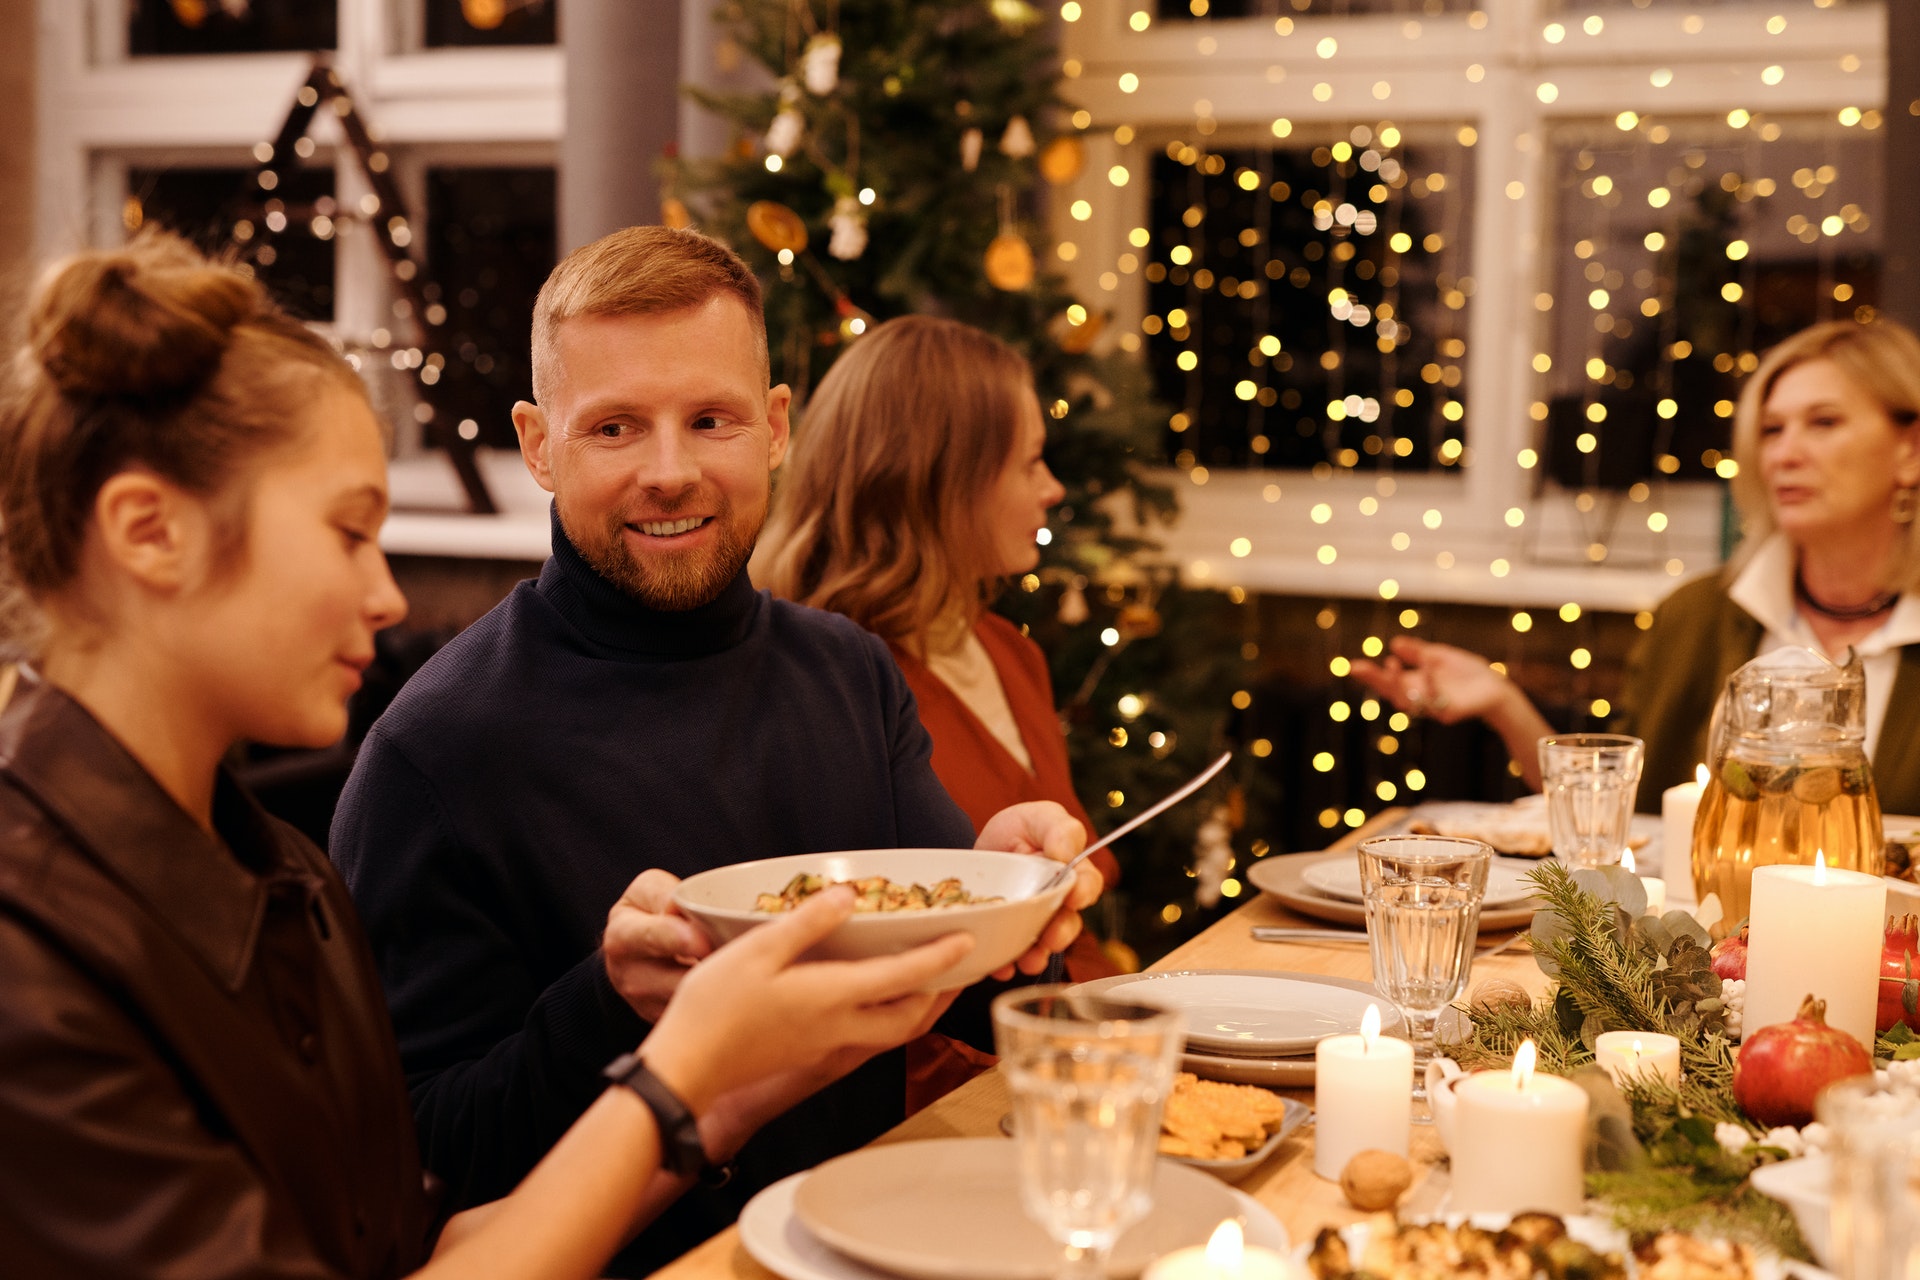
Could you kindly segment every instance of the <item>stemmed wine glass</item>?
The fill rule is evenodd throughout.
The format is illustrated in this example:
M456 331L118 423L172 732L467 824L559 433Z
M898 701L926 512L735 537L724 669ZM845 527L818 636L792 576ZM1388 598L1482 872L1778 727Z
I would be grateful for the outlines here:
M1375 987L1402 1010L1414 1050L1413 1099L1417 1105L1426 1102L1425 1071L1433 1052L1439 1013L1461 994L1467 982L1492 855L1492 847L1478 840L1438 836L1383 836L1361 842L1358 851ZM1416 1106L1416 1122L1429 1123L1432 1117Z
M1119 1235L1149 1212L1161 1117L1184 1038L1184 1023L1179 1013L1103 997L1072 994L1067 986L1037 986L1004 993L992 1003L996 1045L1012 1094L1021 1196L1027 1214L1063 1248L1062 1280L1104 1280L1108 1255Z

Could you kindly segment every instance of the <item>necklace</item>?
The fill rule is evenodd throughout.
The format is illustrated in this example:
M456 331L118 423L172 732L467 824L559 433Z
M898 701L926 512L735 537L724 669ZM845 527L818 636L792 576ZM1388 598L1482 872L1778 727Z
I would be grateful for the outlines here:
M1816 598L1807 587L1800 572L1797 568L1795 574L1795 588L1797 596L1814 611L1828 618L1840 621L1857 621L1871 618L1891 608L1899 598L1899 592L1884 592L1862 604L1853 606L1841 606L1829 604Z

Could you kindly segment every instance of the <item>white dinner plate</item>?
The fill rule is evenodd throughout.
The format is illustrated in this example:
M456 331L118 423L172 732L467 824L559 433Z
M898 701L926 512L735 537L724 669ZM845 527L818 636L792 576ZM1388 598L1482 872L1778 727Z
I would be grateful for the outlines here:
M1398 1022L1394 1006L1363 983L1308 974L1235 970L1207 970L1122 975L1081 985L1090 994L1120 996L1156 1007L1180 1010L1187 1020L1187 1049L1205 1054L1268 1058L1310 1055L1318 1041L1328 1035L1358 1033L1368 1004L1378 1005L1385 1024Z
M1308 887L1325 895L1357 903L1364 901L1358 856L1347 858L1329 858L1304 867L1302 878ZM1489 908L1525 905L1537 890L1525 877L1540 864L1538 860L1517 863L1498 858L1490 860L1488 878L1483 904Z
M888 1273L872 1268L830 1248L810 1233L794 1213L794 1201L800 1184L811 1174L803 1171L765 1188L746 1205L738 1220L741 1244L751 1258L785 1280L899 1280ZM1231 1188L1225 1188L1232 1197L1248 1243L1286 1253L1290 1246L1287 1233L1276 1218L1250 1196Z

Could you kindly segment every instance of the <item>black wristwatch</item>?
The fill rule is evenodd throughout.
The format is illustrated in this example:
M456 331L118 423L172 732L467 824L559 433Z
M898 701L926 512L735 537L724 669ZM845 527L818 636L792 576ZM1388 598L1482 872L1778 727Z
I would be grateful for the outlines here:
M715 1169L707 1157L700 1135L696 1117L672 1089L651 1072L637 1053L628 1053L615 1060L602 1073L608 1080L632 1089L653 1113L660 1133L662 1167L671 1174L708 1179Z

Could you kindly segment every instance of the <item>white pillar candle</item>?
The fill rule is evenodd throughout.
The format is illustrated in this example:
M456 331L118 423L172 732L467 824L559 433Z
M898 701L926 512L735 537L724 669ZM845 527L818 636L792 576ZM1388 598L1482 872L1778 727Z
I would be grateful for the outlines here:
M1409 1150L1414 1053L1409 1042L1379 1037L1380 1015L1377 1006L1369 1005L1360 1035L1328 1036L1316 1044L1314 1171L1321 1177L1337 1181L1350 1158L1362 1150L1377 1149L1405 1156Z
M1579 1213L1583 1203L1588 1098L1584 1090L1566 1079L1533 1073L1535 1048L1530 1040L1522 1045L1511 1071L1478 1071L1454 1087L1451 1214L1508 1213L1537 1210L1563 1215Z
M1676 1037L1659 1033L1640 1031L1616 1031L1599 1034L1595 1044L1596 1062L1620 1085L1637 1076L1653 1075L1677 1086L1680 1075L1680 1045Z
M1815 866L1767 866L1753 869L1744 1029L1748 1035L1760 1027L1792 1021L1808 994L1827 1002L1826 1023L1851 1034L1870 1050L1874 1042L1886 899L1885 881L1881 877L1825 867L1823 855L1817 854Z
M1698 809L1708 777L1705 765L1696 765L1696 780L1665 789L1662 794L1662 872L1690 869L1693 831Z
M1646 898L1645 914L1656 916L1664 914L1666 898L1666 881L1661 877L1639 876ZM1621 867L1629 873L1637 873L1636 863L1632 851L1628 849L1622 852Z
M1226 1219L1218 1226L1205 1246L1191 1246L1173 1251L1154 1260L1143 1273L1142 1280L1307 1280L1305 1270L1280 1253L1262 1247L1245 1245L1243 1232L1238 1220Z

